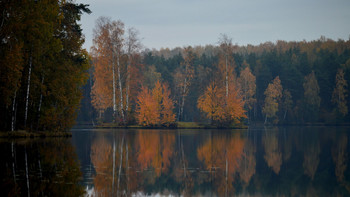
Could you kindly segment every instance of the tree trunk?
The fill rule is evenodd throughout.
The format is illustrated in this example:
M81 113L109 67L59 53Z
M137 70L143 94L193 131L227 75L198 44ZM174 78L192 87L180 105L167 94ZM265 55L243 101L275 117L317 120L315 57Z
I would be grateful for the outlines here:
M283 121L284 120L286 119L287 111L288 110L285 110L284 117Z
M120 67L119 55L117 55L117 68L119 85L120 99L120 107L122 118L123 123L125 124L124 108L123 105L123 99L122 84L121 80Z
M226 97L228 97L228 65L227 60L228 62L227 58L227 54L225 58L226 73L225 79L226 91Z
M40 116L41 108L42 104L42 101L43 95L41 90L39 101L38 112L38 116L37 131L38 129ZM42 77L41 86L43 86L44 80L44 76Z
M16 101L17 91L15 91L15 92L12 105L12 110L11 125L11 131L14 131L15 127L15 123L16 115L15 111Z
M128 118L129 102L129 81L130 79L129 68L131 64L131 56L129 53L128 58L128 62L126 68L127 75L126 80L126 102L125 111L126 119Z
M113 64L112 62L112 68L113 80L112 84L113 82L113 122L115 122L116 118L116 113L117 109L116 104L116 86L115 73L115 69L114 56L113 54L112 60Z
M27 85L26 97L25 106L25 110L24 125L26 127L27 118L28 114L28 108L29 100L30 84L31 78L32 62L32 55L30 55L29 64L28 76Z
M184 107L185 97L187 86L187 78L185 78L185 80L182 94L182 98L180 110L180 120L183 121L183 115Z

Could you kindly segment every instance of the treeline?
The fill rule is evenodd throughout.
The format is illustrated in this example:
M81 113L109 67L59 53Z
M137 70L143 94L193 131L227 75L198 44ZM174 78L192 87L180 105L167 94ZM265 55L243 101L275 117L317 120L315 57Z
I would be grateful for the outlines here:
M232 43L231 39L225 35L221 35L219 39L219 45L214 45L155 50L140 50L140 41L137 37L137 31L131 29L125 32L124 24L120 21L113 21L108 18L100 18L96 24L94 38L94 45L91 52L94 64L92 85L84 89L91 89L92 103L96 111L95 115L89 115L102 122L114 122L122 124L140 123L138 116L141 99L146 97L137 97L143 88L153 89L157 81L168 85L170 92L170 97L174 105L175 121L206 122L221 126L225 126L245 122L263 122L267 124L339 123L349 122L349 102L347 81L350 77L350 41L340 40L336 41L323 37L314 41L291 42L279 41L275 43L268 42L257 46L238 46Z
M69 129L74 123L81 97L81 88L88 77L89 60L88 53L82 47L84 40L81 27L78 23L83 13L91 13L87 5L77 4L72 1L52 0L48 1L0 1L0 8L0 96L0 130L10 131L18 129L60 131Z

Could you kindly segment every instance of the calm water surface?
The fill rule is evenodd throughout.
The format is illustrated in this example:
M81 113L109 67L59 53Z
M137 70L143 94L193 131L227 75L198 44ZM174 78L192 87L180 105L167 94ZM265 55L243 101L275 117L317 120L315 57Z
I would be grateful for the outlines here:
M348 167L349 138L350 128L346 127L277 127L267 128L262 127L245 130L94 130L90 129L80 130L73 130L73 137L66 139L44 139L0 140L1 153L0 170L1 181L0 188L0 196L77 196L82 195L105 196L142 196L146 195L201 196L350 196L350 171Z

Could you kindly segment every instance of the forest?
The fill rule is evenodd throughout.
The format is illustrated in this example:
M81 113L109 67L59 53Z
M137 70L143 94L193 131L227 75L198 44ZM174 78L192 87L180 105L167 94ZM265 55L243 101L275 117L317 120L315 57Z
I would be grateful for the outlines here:
M136 28L127 28L123 22L106 17L101 17L96 21L93 34L93 45L89 51L83 49L84 37L79 22L83 13L91 13L87 5L66 1L25 1L20 4L10 1L0 1L1 10L0 43L0 131L26 130L37 131L68 131L76 122L97 125L110 123L116 126L137 125L149 127L176 127L178 123L189 122L220 127L255 124L344 124L349 123L348 88L350 61L350 40L333 40L322 36L314 41L288 41L266 42L259 45L238 46L233 39L224 34L219 36L217 44L202 46L188 46L173 48L149 49L143 46L140 34Z
M83 13L91 13L87 5L77 4L70 0L65 1L55 0L48 1L0 1L0 35L1 39L0 46L0 131L28 130L53 131L67 131L74 125L82 95L81 88L88 78L88 70L90 66L89 54L82 47L84 40L81 27L78 23Z
M106 17L100 17L96 22L94 32L93 46L90 51L92 66L89 71L90 75L89 81L84 87L84 97L78 121L83 122L91 122L95 124L112 123L119 125L139 124L145 126L170 126L180 122L194 122L224 127L240 124L252 124L256 123L267 124L344 124L349 122L348 92L349 88L347 82L350 77L350 41L341 40L335 41L322 36L318 40L309 41L289 42L285 41L267 42L257 45L237 46L231 38L224 34L219 36L217 45L176 47L172 49L164 48L157 50L143 49L138 31L134 28L125 28L124 22Z

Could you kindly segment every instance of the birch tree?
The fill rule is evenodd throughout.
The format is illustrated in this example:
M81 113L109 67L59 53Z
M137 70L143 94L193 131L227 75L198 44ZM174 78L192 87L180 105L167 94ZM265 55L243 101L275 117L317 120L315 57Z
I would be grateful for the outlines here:
M126 43L125 44L126 49L126 53L128 57L126 68L126 85L125 96L126 104L125 108L126 118L128 118L128 114L130 109L130 102L129 104L130 96L130 76L132 63L135 55L138 53L142 46L141 45L140 39L138 38L139 32L134 28L129 28L127 31Z
M186 96L187 96L189 91L189 87L191 84L192 80L194 76L193 62L195 55L192 48L188 47L184 49L184 59L180 66L177 70L174 76L176 80L176 85L178 89L179 93L179 107L178 118L180 121L184 119L183 115L184 113L184 108Z
M338 69L336 76L336 81L335 79L336 84L332 95L332 103L336 105L336 111L337 111L343 116L347 115L348 114L347 97L347 89L348 85L347 82L344 77L344 72L342 69Z

